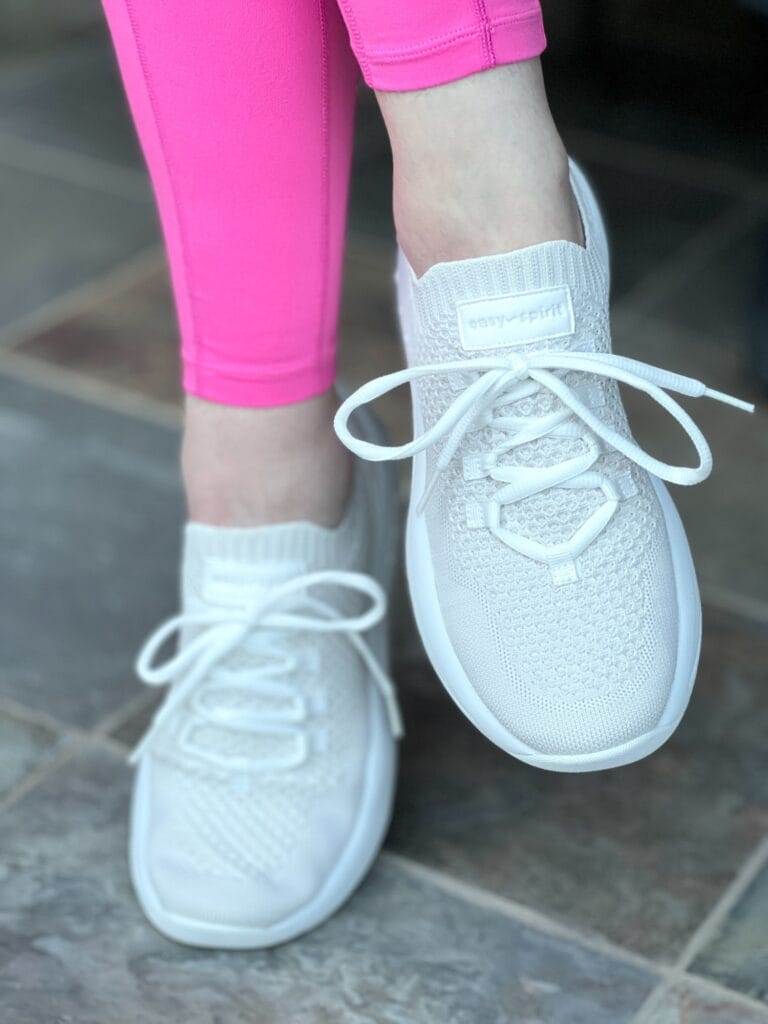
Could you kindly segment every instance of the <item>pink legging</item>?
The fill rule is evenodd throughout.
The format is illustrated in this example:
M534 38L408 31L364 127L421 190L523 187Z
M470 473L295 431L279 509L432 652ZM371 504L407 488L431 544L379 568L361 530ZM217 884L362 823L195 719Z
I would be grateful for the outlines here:
M103 0L125 86L157 198L168 255L182 339L183 381L187 393L228 405L263 406L291 403L322 393L332 384L356 86L359 69L371 87L389 92L435 86L491 67L537 56L546 46L538 0L337 0L285 0Z

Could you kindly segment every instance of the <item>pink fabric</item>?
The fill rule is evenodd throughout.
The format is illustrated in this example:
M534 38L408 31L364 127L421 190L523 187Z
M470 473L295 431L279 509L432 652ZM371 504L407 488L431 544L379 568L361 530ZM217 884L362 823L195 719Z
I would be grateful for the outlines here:
M537 56L545 47L539 4L524 0L340 0L344 21L333 0L103 0L128 98L156 194L168 254L182 340L183 381L186 392L224 404L250 406L285 404L320 394L332 385L356 83L359 65L367 82L379 90L406 90L439 84L500 64Z
M400 91L426 88L458 79L485 69L538 56L546 46L539 0L384 0L338 0L349 30L351 43L367 84L380 91Z

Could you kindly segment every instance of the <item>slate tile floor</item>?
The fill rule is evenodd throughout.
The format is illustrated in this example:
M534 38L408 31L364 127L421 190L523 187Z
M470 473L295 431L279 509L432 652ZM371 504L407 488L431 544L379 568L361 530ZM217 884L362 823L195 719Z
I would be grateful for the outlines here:
M131 657L143 632L173 608L181 499L177 471L175 330L153 212L103 39L0 66L0 164L4 225L0 251L0 651L0 1020L23 1024L120 1024L159 1021L338 1024L757 1024L768 1021L768 644L766 412L750 418L699 402L691 409L712 441L718 468L712 481L678 497L697 556L706 606L707 631L696 698L683 727L666 749L641 765L603 776L560 778L515 765L478 737L446 698L423 660L402 592L396 610L398 674L407 720L399 797L385 854L357 896L331 923L297 943L261 955L193 952L164 941L146 925L131 898L124 857L128 776L123 756L142 730L150 705L131 677ZM644 121L639 147L627 133L592 135L575 118L572 147L597 181L614 239L616 348L750 396L757 390L745 371L758 253L764 248L767 212L764 186L751 169L685 152L654 149ZM344 372L352 384L398 365L388 273L392 259L385 142L369 99L361 107L342 330ZM633 402L639 438L662 455L685 455L656 411ZM382 409L395 438L409 433L407 396L400 393Z

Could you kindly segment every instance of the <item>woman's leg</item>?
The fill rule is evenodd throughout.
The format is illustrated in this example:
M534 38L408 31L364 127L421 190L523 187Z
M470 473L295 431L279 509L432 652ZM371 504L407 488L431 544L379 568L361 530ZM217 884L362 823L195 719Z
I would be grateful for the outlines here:
M346 500L350 463L332 433L334 351L357 69L336 6L328 0L272 0L268 4L235 0L189 4L163 0L103 0L125 85L156 193L169 258L180 327L187 403L183 466L191 519L212 524L245 526L306 518L328 526L338 521Z
M569 183L567 157L549 110L538 57L545 43L540 10L535 0L450 0L437 4L423 0L395 9L380 0L340 0L355 51L368 83L375 89L391 141L394 165L394 211L399 243L418 275L436 262L499 253L552 239L581 240L579 220Z
M627 764L659 748L680 721L691 692L700 637L700 610L692 563L673 507L658 478L691 484L708 474L708 452L697 442L703 465L696 470L665 466L632 445L616 379L649 391L647 381L676 385L654 368L633 367L610 352L608 243L597 203L580 170L570 167L548 108L536 56L543 43L537 13L512 0L414 0L406 9L376 0L348 0L345 5L357 52L384 113L395 158L395 219L404 256L398 263L398 304L410 370L352 395L337 417L340 434L360 455L381 459L401 453L358 443L345 427L348 412L410 379L417 429L407 551L410 588L422 640L445 686L475 725L502 748L530 764L559 771L595 770Z
M356 75L343 24L331 0L105 0L125 81L160 204L182 330L187 409L183 465L192 522L185 528L181 575L181 611L149 637L136 662L140 679L171 688L136 751L130 846L131 872L139 902L159 930L186 943L233 948L272 946L302 933L328 917L354 890L379 850L392 801L399 718L391 686L378 662L387 662L386 601L396 538L395 487L385 467L358 466L350 480L348 454L332 434L334 350ZM166 640L178 633L178 649L168 662L156 664Z

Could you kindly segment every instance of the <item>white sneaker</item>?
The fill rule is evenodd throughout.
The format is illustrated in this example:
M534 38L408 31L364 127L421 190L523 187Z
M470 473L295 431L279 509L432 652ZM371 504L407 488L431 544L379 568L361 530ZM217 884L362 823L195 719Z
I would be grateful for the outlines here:
M161 626L147 641L136 664L139 675L150 685L172 684L165 701L132 759L137 765L132 808L130 863L136 892L147 917L162 933L183 943L222 948L258 948L282 943L320 924L352 894L378 853L390 816L396 769L395 739L401 731L396 699L385 669L389 657L384 610L396 552L396 494L390 471L358 465L346 519L333 531L302 522L248 530L227 530L192 524L187 527L182 582L182 614ZM164 643L177 631L181 635L178 653L159 667L151 664Z
M611 354L608 309L609 275L607 243L597 204L582 173L572 165L572 183L581 211L587 247L560 240L497 256L436 265L418 280L401 255L397 277L400 316L409 369L369 382L346 400L335 419L338 436L352 451L373 461L414 457L407 540L408 579L418 627L433 666L456 703L485 735L515 757L541 768L571 772L609 768L633 762L660 747L680 722L693 687L700 645L701 615L695 574L683 527L662 480L694 485L710 474L711 454L702 433L668 392L711 397L750 411L751 406L706 388L700 382ZM701 460L696 468L671 467L647 455L631 438L616 381L639 388L662 405L688 433ZM411 383L415 440L398 448L384 448L352 436L347 424L351 412L405 382Z

